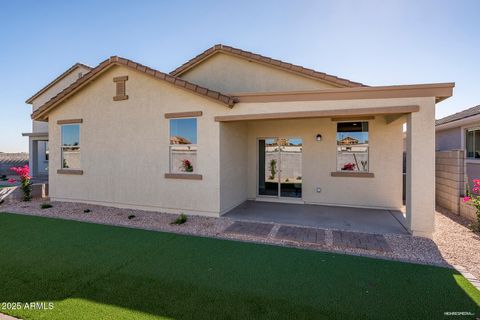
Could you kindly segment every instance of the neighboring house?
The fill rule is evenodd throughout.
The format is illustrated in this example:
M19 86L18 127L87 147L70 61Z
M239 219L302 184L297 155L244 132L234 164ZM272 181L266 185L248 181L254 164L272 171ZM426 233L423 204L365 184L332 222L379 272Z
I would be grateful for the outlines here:
M471 187L472 185L472 179L476 179L480 178L480 105L479 105L443 118L436 121L436 150L440 151L455 150L464 150L463 154L465 159L465 173L469 181Z
M21 134L29 137L29 165L33 177L40 177L48 175L49 152L48 143L48 123L45 122L32 120L32 132ZM78 79L91 70L93 68L80 63L76 63L46 86L40 90L27 100L26 103L32 105L32 111L34 112L42 105L65 89Z
M223 45L216 45L167 74L123 58L112 56L76 80L55 96L37 97L43 101L35 104L32 119L48 127L50 196L52 200L82 202L130 208L216 216L222 215L248 199L358 207L402 209L402 181L403 123L407 123L406 149L407 153L406 206L407 226L414 235L430 237L434 229L435 137L435 104L452 95L454 83L386 86L369 86ZM336 145L338 136L356 138L361 145L350 144L348 148ZM340 170L348 163L354 163L356 158L358 163L352 170Z

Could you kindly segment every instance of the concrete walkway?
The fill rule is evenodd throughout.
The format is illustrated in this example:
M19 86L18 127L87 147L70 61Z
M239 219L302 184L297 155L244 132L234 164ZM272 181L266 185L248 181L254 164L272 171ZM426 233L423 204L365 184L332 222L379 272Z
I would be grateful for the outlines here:
M393 234L409 234L405 227L400 223L398 216L402 214L398 212L393 213L388 210L374 209L341 207L317 205L277 203L273 202L253 201L247 201L227 213L223 216L237 220L268 222L280 224L285 224L296 225L326 229L333 229L380 234L388 233Z

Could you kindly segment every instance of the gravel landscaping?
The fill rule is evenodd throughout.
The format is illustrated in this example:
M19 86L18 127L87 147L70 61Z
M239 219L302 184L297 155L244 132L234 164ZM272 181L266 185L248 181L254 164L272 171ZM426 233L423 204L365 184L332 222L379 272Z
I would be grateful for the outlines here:
M41 205L46 201L34 200L30 202L18 202L0 206L0 211L14 213L50 217L151 230L164 231L178 233L255 242L343 253L404 261L425 264L444 266L461 265L478 278L480 277L480 237L469 230L466 226L467 222L461 218L446 212L437 212L436 216L437 230L433 240L406 235L386 234L384 236L391 251L381 251L339 247L334 246L332 230L325 230L325 243L311 243L283 240L275 237L281 225L275 223L267 237L259 237L228 233L223 231L235 221L229 218L217 218L197 216L189 216L186 223L178 225L172 223L179 215L128 209L124 209L79 203L57 202L48 202L53 207L41 209Z

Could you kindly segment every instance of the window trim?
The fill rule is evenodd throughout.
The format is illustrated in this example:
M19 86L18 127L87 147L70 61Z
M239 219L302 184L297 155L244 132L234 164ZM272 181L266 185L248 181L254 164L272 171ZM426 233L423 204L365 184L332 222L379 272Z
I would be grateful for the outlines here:
M194 114L203 113L200 111L198 112L172 113L170 114L166 113L164 118L168 119L168 151L169 149L168 156L169 156L168 171L165 175L165 178L176 179L181 179L202 180L202 175L198 173L197 166L198 168L198 160L196 163L193 172L172 172L172 147L179 146L196 147L196 155L198 155L198 116L191 116ZM196 123L196 137L197 143L193 144L180 144L178 145L170 143L171 135L171 120L187 120L189 119L195 119ZM169 115L177 115L174 117Z
M476 126L463 127L462 136L463 148L465 152L465 158L467 162L480 162L480 157L478 158L475 157L475 149L476 141L475 133L476 131L480 131L480 126L476 125ZM467 134L469 131L473 132L473 153L474 157L469 157L468 155Z
M56 122L60 125L60 147L61 151L60 156L60 169L56 170L58 174L83 174L83 170L79 168L66 168L63 166L64 160L64 148L78 148L80 155L81 143L81 123L84 121L81 119L72 119L70 120L60 120ZM74 125L78 126L78 140L79 142L77 146L65 146L63 143L63 126L72 126Z
M336 121L335 134L335 151L336 155L335 160L335 171L331 172L331 177L374 177L374 175L370 168L370 133L371 121L366 119L348 119L344 118ZM339 155L338 149L339 145L337 144L338 124L341 123L348 123L350 122L366 122L368 126L368 136L367 155L367 159L368 167L367 171L354 170L350 171L344 170L338 170L338 153Z

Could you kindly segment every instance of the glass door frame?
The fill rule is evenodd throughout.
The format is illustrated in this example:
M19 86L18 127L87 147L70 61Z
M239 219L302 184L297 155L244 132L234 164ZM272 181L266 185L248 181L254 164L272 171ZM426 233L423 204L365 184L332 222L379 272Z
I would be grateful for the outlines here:
M256 165L256 197L262 199L281 200L283 201L288 200L292 202L296 202L300 201L303 202L303 141L304 139L298 136L267 136L263 137L257 137L256 140L256 161L255 159ZM302 150L301 154L302 158L302 164L301 168L302 176L302 196L297 198L295 197L291 197L281 196L281 179L282 177L280 168L279 175L279 180L277 192L277 196L271 195L263 195L259 194L259 174L260 176L259 167L259 161L260 157L259 152L259 140L265 140L269 139L276 139L277 141L281 139L300 139L302 142ZM278 167L281 168L281 153L280 148L278 152L279 160Z

